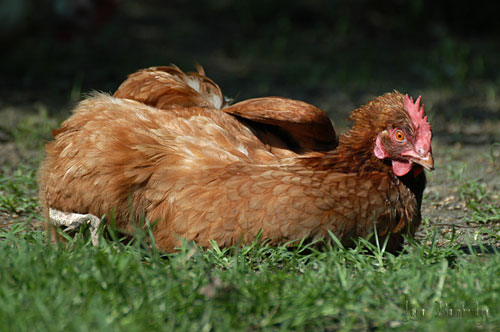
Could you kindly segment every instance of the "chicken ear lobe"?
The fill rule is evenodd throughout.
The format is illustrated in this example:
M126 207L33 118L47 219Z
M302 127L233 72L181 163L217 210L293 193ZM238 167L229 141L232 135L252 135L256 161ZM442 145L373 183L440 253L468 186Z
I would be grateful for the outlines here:
M390 155L386 151L382 143L381 136L387 135L387 131L383 131L382 133L378 135L376 139L374 151L374 155L379 159L383 160L384 159L389 159ZM398 176L403 176L407 174L412 168L412 164L408 161L404 161L392 160L392 166L394 173Z
M250 127L263 143L292 150L299 153L314 151L326 151L334 149L338 144L336 133L328 116L320 109L304 102L278 97L266 97L251 99L223 108L223 111L237 117Z

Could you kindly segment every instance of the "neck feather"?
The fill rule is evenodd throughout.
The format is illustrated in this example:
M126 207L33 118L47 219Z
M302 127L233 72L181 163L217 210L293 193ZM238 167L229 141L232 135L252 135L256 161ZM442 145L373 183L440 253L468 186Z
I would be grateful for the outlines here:
M363 135L361 131L350 130L339 136L339 144L336 149L328 152L324 155L320 156L307 157L302 159L304 166L317 169L343 173L380 171L378 172L392 172L391 162L379 160L374 154L375 142L376 137L372 135Z

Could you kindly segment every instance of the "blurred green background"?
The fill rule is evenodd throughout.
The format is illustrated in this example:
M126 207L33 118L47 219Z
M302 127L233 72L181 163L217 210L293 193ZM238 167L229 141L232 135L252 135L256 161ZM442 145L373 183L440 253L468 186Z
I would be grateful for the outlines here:
M185 70L193 70L196 63L203 65L208 75L218 83L225 94L238 100L267 95L280 95L313 103L327 111L338 127L343 127L348 113L372 97L395 89L416 96L422 94L431 118L435 135L445 141L475 144L490 144L500 139L500 3L492 1L474 2L408 0L376 1L361 0L313 1L242 1L220 0L187 1L79 0L0 0L0 37L2 41L0 64L0 109L18 112L38 112L41 106L52 116L67 117L72 106L88 92L94 90L113 92L128 74L140 68L156 65L176 64Z

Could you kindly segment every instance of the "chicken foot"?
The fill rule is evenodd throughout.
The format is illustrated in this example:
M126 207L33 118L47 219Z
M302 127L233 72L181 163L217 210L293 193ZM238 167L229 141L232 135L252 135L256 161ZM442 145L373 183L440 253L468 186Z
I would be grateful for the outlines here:
M55 226L65 226L64 232L69 232L75 230L83 225L89 224L90 228L91 238L92 245L97 246L99 242L97 232L101 223L101 219L94 215L90 214L82 214L69 212L65 212L50 208L49 213L50 222Z

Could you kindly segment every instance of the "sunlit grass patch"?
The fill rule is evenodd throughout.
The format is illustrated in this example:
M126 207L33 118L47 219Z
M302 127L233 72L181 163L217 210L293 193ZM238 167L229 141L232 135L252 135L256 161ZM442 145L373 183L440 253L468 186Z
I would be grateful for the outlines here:
M205 251L191 243L186 243L175 253L165 255L137 240L123 244L118 241L103 241L95 248L86 237L77 237L68 245L47 245L44 233L37 231L23 232L23 225L17 225L8 232L0 230L0 253L3 257L0 270L0 318L7 330L31 330L35 325L38 331L115 330L180 330L184 331L283 330L362 330L379 328L406 331L418 328L426 330L437 329L492 328L498 323L497 306L500 289L500 255L483 253L472 245L470 253L466 254L453 245L444 248L423 246L413 242L399 256L382 251L380 246L361 241L356 249L326 245L320 250L302 242L290 247L273 246L257 241L247 246L222 249L215 246ZM457 310L461 308L478 310L474 313ZM455 317L445 309L455 309Z
M0 169L0 211L16 214L24 213L25 214L34 213L38 206L38 202L36 198L36 193L38 189L36 181L36 170L32 167L21 164L19 164L17 168L12 170L4 169Z

